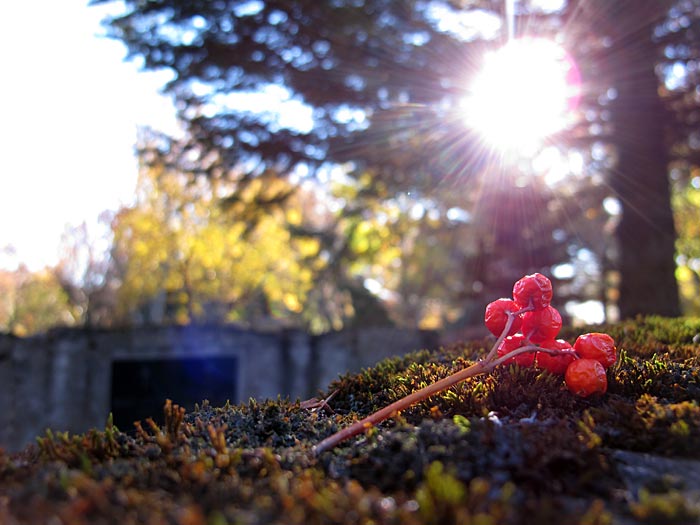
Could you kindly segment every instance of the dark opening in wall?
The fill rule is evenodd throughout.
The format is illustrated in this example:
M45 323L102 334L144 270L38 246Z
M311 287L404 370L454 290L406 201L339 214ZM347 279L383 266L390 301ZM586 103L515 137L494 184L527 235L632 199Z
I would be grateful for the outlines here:
M133 431L133 422L151 417L158 423L163 422L163 406L166 399L170 399L175 403L185 407L189 411L193 409L195 403L200 403L207 398L213 406L222 406L228 401L237 402L238 357L200 357L195 358L115 361L112 365L111 409L114 417L114 423L123 431Z

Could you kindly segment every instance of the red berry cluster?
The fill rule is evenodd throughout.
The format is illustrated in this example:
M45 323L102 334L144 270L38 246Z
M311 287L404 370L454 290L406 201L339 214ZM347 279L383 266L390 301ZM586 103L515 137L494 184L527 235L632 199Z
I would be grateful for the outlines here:
M512 299L504 298L492 302L485 308L485 326L499 338L497 353L503 364L515 363L524 367L536 366L558 375L564 375L566 385L572 393L584 397L607 391L606 369L617 360L615 341L606 333L589 333L579 336L573 346L561 339L555 339L562 326L562 318L558 311L550 305L553 296L551 282L546 276L536 273L523 277L514 284Z
M512 299L498 299L487 306L485 314L485 324L498 339L484 358L443 378L397 400L321 441L313 450L317 455L333 447L344 440L357 435L413 405L472 377L490 373L499 365L513 361L523 366L538 366L558 374L564 374L567 386L574 393L583 397L606 392L607 380L605 369L616 361L615 343L608 334L592 333L580 336L573 346L561 339L555 339L562 326L562 320L558 311L550 305L552 297L552 284L546 277L538 273L521 278L514 286Z

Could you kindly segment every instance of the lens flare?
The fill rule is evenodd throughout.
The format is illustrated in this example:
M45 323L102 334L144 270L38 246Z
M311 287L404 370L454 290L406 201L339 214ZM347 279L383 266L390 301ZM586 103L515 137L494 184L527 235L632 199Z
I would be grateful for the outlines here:
M523 39L515 39L485 57L483 68L473 82L463 102L464 117L468 126L476 130L490 147L505 153L514 153L520 155L532 155L542 146L546 138L567 127L573 110L577 107L580 96L581 86L579 70L571 57L560 45L545 39Z

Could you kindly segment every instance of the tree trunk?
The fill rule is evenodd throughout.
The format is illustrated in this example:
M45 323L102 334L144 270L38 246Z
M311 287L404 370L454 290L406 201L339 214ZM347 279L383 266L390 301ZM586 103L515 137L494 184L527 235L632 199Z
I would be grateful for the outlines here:
M676 235L670 201L670 191L668 173L669 156L665 140L664 129L669 117L658 95L658 80L654 70L658 51L651 39L651 26L633 28L616 41L610 51L608 65L613 76L618 94L612 108L614 140L619 155L617 167L611 175L610 184L623 206L622 218L616 232L619 250L619 268L621 275L619 306L621 319L628 318L638 314L655 314L676 317L680 312L674 260Z

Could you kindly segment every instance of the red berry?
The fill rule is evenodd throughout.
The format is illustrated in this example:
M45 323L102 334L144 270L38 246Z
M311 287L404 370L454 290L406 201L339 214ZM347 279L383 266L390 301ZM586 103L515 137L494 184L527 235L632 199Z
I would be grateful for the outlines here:
M537 364L539 367L547 370L551 373L559 375L563 375L566 371L569 364L575 360L576 358L573 348L569 343L561 339L542 342L539 345L540 347L553 350L561 351L561 350L570 352L556 355L549 354L544 352L539 352L536 354Z
M554 307L548 306L546 308L524 313L521 327L522 333L534 343L539 343L554 339L559 332L562 326L562 317Z
M509 299L501 298L488 304L486 308L484 320L486 326L493 335L500 336L504 329L508 319L507 312L517 312L519 309L515 302ZM522 321L521 316L516 316L507 335L513 335L519 331Z
M607 388L607 379L604 367L598 360L583 358L573 361L568 367L565 374L565 381L568 388L571 392L582 397L586 397L598 393L602 394L606 392Z
M588 333L579 336L574 344L574 348L580 357L585 358L593 359L601 363L605 369L616 362L617 357L615 343L613 338L607 334L603 333Z
M499 358L519 348L525 344L525 338L521 334L517 334L505 338L499 346L497 351ZM515 363L522 367L529 367L533 366L535 357L535 351L531 352L525 352L505 361L503 364L507 365Z
M516 282L513 288L513 298L516 304L521 308L529 306L531 302L536 309L541 309L547 307L551 302L553 293L551 281L545 276L539 273L525 276Z

